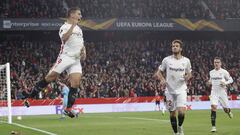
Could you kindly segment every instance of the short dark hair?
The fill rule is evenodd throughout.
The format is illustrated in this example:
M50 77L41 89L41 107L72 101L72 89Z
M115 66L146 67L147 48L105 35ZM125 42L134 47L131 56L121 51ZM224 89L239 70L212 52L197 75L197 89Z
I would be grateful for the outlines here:
M67 17L70 17L71 14L78 10L80 10L80 8L78 7L72 7L68 10L67 15Z
M180 39L176 39L172 41L172 44L177 43L179 43L181 48L183 48L183 43Z
M221 57L214 57L214 61L216 59L222 61Z

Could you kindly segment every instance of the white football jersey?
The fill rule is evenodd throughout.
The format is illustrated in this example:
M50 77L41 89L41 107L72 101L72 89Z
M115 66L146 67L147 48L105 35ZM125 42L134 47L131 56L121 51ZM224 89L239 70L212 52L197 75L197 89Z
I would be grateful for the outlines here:
M164 71L166 70L166 80L167 84L166 88L169 92L171 94L179 94L183 92L186 92L187 88L186 81L185 83L184 76L185 74L190 72L192 71L191 66L190 60L187 58L183 56L179 59L176 59L172 54L171 56L165 57L162 62L160 66L159 65L159 70Z
M229 84L233 82L233 80L229 73L229 72L224 69L220 68L219 70L214 69L210 71L210 80L212 84L212 90L224 90L226 89L226 85L225 87L223 87L220 85L221 81L226 82L224 83Z
M61 53L65 54L71 57L80 58L80 51L83 47L84 46L83 35L81 28L77 25L73 28L73 30L72 34L69 38L64 44L63 40L62 43L60 54ZM64 23L60 28L59 33L59 35L61 39L62 40L63 35L69 30L72 25L73 24L70 24L66 22L65 21L65 25Z

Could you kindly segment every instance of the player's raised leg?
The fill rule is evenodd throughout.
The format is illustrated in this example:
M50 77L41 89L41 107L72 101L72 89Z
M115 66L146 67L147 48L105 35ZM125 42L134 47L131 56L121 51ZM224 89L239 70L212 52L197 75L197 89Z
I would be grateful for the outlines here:
M224 91L220 91L221 94L220 95L219 101L221 104L225 113L227 113L227 114L229 118L233 118L233 114L229 106L229 103L227 93Z
M224 108L225 113L227 113L230 119L231 118L232 120L233 116L233 113L232 113L230 108Z
M28 103L28 98L33 98L37 96L42 89L46 87L49 83L55 80L56 80L59 75L60 74L54 71L50 71L48 75L43 79L37 82L35 86L32 89L31 93L27 93L26 91L22 91L24 92L22 93L24 97L24 105L28 107L30 106L29 101Z

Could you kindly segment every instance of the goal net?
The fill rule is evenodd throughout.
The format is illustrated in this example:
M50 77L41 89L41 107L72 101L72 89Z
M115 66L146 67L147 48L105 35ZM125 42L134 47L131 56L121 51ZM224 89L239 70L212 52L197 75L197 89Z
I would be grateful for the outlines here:
M10 65L11 64L7 63L3 65L0 65L0 121L4 121L10 123L12 123L12 119L11 102L11 93L10 72Z

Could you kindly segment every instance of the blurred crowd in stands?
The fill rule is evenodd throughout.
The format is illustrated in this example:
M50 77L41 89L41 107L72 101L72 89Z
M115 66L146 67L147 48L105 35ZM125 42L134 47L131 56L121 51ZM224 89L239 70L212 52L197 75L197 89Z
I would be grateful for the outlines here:
M3 18L3 17L6 18L53 18L64 17L66 13L67 10L63 7L63 1L61 0L1 0L0 9L0 17Z
M240 1L238 0L205 0L206 2L206 3L211 10L214 15L215 15L216 19L227 19L236 18L240 18Z
M85 43L87 50L87 60L82 63L84 72L80 88L77 96L84 98L95 97L125 97L148 96L154 96L156 93L162 95L163 89L158 82L151 77L160 64L163 58L171 53L168 40L133 40L110 41L98 41ZM155 18L182 18L205 19L223 19L240 18L240 0L1 0L0 9L0 18L54 18L65 17L68 8L74 6L80 6L83 18L141 18L146 19ZM13 90L12 98L17 99L21 99L23 90L31 91L33 85L47 73L56 60L60 47L59 41L49 41L7 40L0 43L0 64L11 62L11 77ZM240 90L240 41L222 40L190 40L184 41L185 45L184 54L191 59L193 70L193 77L189 84L189 95L210 95L210 88L205 85L208 78L208 73L213 67L212 61L215 56L219 56L223 58L224 66L230 72L235 82L228 87L229 93L235 94L239 94ZM39 98L57 98L60 94L59 86L55 83L52 83L44 91L40 93ZM66 80L65 72L60 80Z
M0 6L0 17L3 18L52 18L65 17L66 13L66 9L73 6L80 6L83 16L83 17L90 18L132 18L130 17L139 18L194 18L217 19L240 18L240 0L175 0L49 0L2 0Z
M85 43L87 51L87 57L86 61L82 62L83 70L83 76L77 97L86 98L122 97L155 96L156 93L162 95L163 90L158 81L154 80L152 76L160 64L163 58L171 54L170 40L122 40L120 41L103 41L89 42ZM60 43L57 41L26 41L16 40L16 41L9 40L0 43L0 64L11 62L12 99L21 99L23 90L30 91L35 83L44 76L55 62L60 48ZM239 52L240 48L240 40L196 40L192 41L184 41L185 44L183 54L191 59L193 74L191 81L189 81L189 95L210 95L210 89L206 84L209 71L214 68L213 65L213 58L216 56L222 57L224 65L223 65L230 73L234 80L234 82L228 88L229 93L239 95L240 89L240 56ZM47 88L40 93L39 98L49 98L53 99L60 96L59 86L55 83L51 83ZM65 72L60 80L63 80L67 78L62 79L66 74Z

